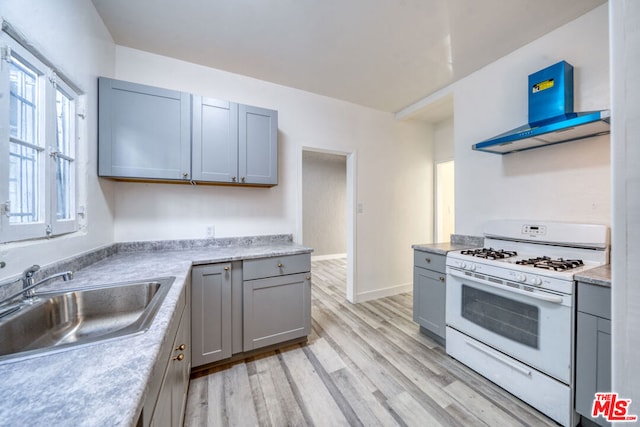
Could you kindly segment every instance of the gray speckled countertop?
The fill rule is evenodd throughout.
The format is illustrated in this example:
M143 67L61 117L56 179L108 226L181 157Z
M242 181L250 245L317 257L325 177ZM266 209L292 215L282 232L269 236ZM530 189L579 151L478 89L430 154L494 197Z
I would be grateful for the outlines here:
M192 265L313 252L309 249L289 242L267 242L262 244L191 249L138 252L120 252L76 272L72 281L52 283L46 290L73 289L93 285L171 276L176 278L149 329L144 333L97 344L62 351L44 356L0 361L0 376L3 392L0 402L0 426L18 425L43 426L133 426L137 421L146 397L146 389L163 340Z
M611 266L612 265L608 264L603 266L588 270L578 274L575 276L575 280L580 282L584 282L601 286L607 287L611 287Z
M445 243L423 244L415 244L411 247L416 250L443 255L446 255L450 251L460 250L474 248L479 246L477 245L470 245L450 243L449 242Z

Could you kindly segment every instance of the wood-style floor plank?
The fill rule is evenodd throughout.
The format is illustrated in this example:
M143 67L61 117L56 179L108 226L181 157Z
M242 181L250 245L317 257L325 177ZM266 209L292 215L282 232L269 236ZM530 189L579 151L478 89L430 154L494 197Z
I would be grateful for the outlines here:
M190 384L185 421L186 426L380 426L557 426L550 419L447 355L439 344L419 332L419 326L412 321L412 293L406 293L355 305L346 301L346 259L334 259L322 261L312 261L312 328L307 344L296 345L212 369L208 375L195 377Z

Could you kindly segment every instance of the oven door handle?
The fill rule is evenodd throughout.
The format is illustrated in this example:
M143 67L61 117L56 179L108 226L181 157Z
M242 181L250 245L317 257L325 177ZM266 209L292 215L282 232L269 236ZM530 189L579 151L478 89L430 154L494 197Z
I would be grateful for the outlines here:
M487 280L476 277L473 277L473 281L481 283L485 285L506 291L506 292L510 292L523 295L527 297L544 301L556 304L562 304L563 300L562 296L541 294L508 287L508 286L493 283ZM470 278L466 275L461 273L456 270L449 270L449 274L462 279L469 280Z

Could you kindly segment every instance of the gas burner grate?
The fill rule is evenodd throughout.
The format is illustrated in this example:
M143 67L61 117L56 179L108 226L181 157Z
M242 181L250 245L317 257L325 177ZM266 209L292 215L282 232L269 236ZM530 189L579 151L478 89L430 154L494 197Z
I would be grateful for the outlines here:
M517 255L517 252L515 251L496 250L492 248L479 248L481 249L462 250L461 253L463 255L468 255L481 258L494 260L499 259L503 259L512 257Z
M570 260L572 259L566 260L562 258L554 259L549 258L551 257L543 256L544 257L531 258L526 260L522 260L516 261L516 264L534 266L532 267L556 271L564 271L579 267L584 265L583 261L578 259Z

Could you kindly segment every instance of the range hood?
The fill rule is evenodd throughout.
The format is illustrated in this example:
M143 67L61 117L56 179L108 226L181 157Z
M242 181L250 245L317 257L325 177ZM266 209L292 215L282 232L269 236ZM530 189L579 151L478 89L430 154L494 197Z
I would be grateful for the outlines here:
M610 130L610 114L608 110L583 112L573 112L573 67L564 60L528 76L528 104L529 108L527 124L473 145L473 150L483 151L491 153L502 154L531 149L543 146L566 142L608 134Z

